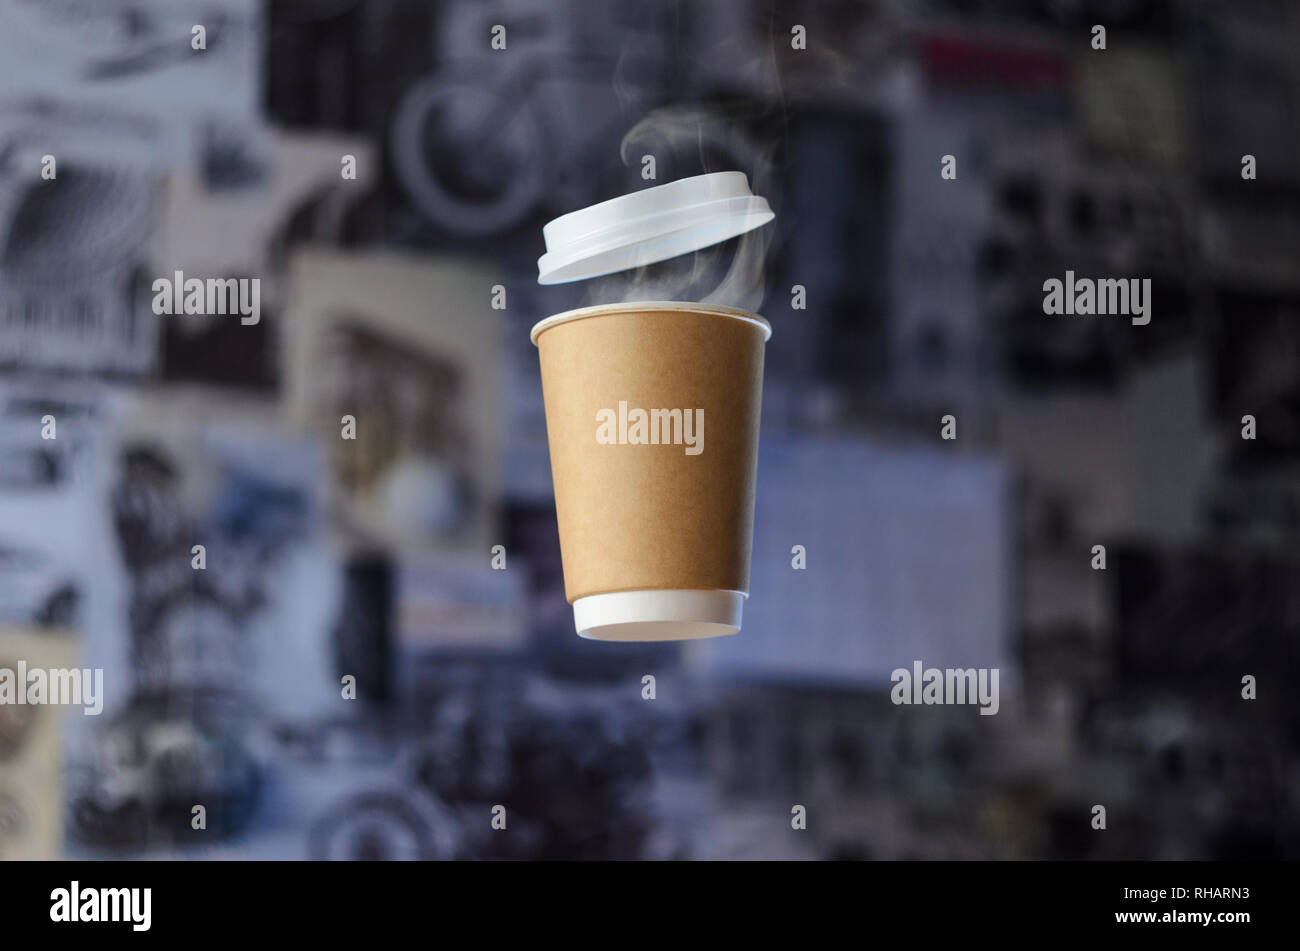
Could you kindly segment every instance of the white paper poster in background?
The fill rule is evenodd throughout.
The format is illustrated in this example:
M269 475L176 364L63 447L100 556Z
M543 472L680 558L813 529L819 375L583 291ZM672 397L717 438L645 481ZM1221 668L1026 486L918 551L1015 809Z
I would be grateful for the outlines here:
M738 635L697 645L707 670L725 678L774 680L789 683L888 687L891 672L921 659L927 667L998 667L1004 692L1013 680L1011 586L1012 576L1006 469L996 460L967 455L959 457L938 450L887 448L848 438L817 440L765 435L760 454L751 583L744 630ZM806 548L807 568L792 568L794 545Z

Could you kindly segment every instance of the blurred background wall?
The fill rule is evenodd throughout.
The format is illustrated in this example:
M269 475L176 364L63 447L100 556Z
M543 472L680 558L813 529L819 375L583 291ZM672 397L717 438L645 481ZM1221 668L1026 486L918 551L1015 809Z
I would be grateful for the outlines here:
M259 0L0 0L0 664L103 667L106 709L99 718L56 707L0 710L0 857L499 858L1240 858L1300 856L1300 720L1294 700L1300 655L1300 9L1283 1L935 0L928 2ZM771 319L751 591L740 636L686 647L578 640L563 591L532 323L549 313L630 294L647 284L680 300L728 294ZM686 175L741 169L778 212L768 229L634 275L542 289L535 283L542 224L559 213ZM1041 284L1068 271L1152 280L1152 322L1044 316ZM914 663L1001 670L1001 710L891 704L889 672ZM177 273L261 281L260 318L154 314L152 281ZM508 807L508 831L492 831L492 805ZM807 830L791 830L793 805L808 808ZM1093 805L1107 806L1107 831L1092 829ZM940 179L941 156L955 156L957 178Z

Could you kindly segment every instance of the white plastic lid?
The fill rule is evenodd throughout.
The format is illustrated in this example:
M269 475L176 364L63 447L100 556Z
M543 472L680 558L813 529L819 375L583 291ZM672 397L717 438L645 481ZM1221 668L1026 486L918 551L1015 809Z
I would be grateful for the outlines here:
M608 200L554 219L542 228L547 252L538 259L539 284L555 284L585 279L643 266L713 245L757 228L775 218L766 199L752 194L746 174L732 171L690 177Z

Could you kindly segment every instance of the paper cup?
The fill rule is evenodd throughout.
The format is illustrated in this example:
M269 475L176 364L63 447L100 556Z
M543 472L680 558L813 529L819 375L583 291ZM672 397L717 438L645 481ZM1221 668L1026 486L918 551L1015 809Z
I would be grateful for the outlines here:
M763 318L738 309L695 303L641 302L591 307L551 316L534 326L530 335L539 350L566 593L580 636L605 640L642 641L689 639L737 633L748 592L764 346L772 331Z

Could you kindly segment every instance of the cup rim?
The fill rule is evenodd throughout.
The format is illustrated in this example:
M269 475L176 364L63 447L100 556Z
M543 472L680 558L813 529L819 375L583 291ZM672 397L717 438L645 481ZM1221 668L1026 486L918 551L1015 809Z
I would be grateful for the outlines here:
M535 346L541 333L559 324L590 317L621 313L651 310L665 310L731 317L760 327L764 333L764 343L771 338L772 332L770 323L760 315L738 308L718 304L674 301L635 301L630 302L593 305L562 312L548 317L536 323L530 330L530 339Z

